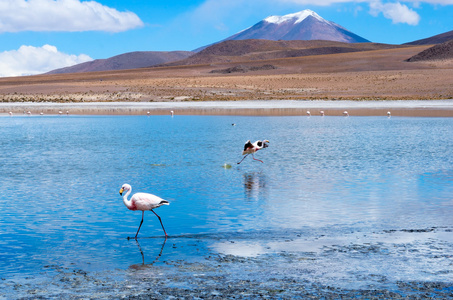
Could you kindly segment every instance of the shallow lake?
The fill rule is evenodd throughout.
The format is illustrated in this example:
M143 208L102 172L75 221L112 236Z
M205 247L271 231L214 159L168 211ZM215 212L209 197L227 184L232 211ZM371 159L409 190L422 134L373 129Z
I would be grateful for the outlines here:
M244 280L279 284L287 279L339 289L380 289L406 295L413 295L401 287L401 282L442 282L451 293L453 284L453 118L349 117L132 116L15 116L0 118L0 179L2 190L0 197L0 299L15 296L104 293L99 285L85 278L90 275L115 283L118 293L129 294L121 282L133 283L135 278L162 277L164 287L191 289L202 282L192 282L193 278L203 278L204 282ZM169 238L165 241L158 219L147 211L137 242L133 239L141 219L141 211L128 211L118 192L123 183L132 184L132 192L150 192L172 203L155 210L161 217ZM244 142L250 140L269 139L269 147L255 154L263 163L248 157L238 166ZM135 292L143 290L146 282L133 287ZM84 280L75 280L82 273Z

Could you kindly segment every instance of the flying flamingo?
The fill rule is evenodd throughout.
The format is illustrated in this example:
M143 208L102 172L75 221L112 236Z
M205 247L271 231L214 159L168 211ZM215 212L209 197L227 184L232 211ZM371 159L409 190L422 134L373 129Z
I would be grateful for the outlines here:
M123 201L126 206L129 210L142 210L142 218L139 227L135 236L135 240L136 240L144 218L144 212L150 210L156 215L160 222L166 238L168 237L160 217L155 213L153 209L157 208L163 205L169 205L168 201L164 200L159 197L152 194L146 193L137 193L132 196L130 200L127 199L130 194L132 189L129 184L123 184L119 192L122 197L123 195ZM122 194L126 191L126 194Z
M250 154L252 154L253 159L259 161L263 163L261 160L254 158L254 153L259 150L265 148L269 147L268 146L269 141L267 140L263 140L265 141L258 140L252 144L250 140L249 140L245 143L244 147L244 151L243 149L242 155L245 155L240 162L236 163L239 164Z

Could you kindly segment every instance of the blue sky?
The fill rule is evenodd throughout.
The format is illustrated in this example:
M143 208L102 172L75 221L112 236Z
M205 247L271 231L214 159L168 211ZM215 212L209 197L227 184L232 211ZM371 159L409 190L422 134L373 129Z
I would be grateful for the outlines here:
M307 9L311 9L325 19L332 21L373 42L399 44L416 40L453 30L453 0L420 0L416 1L364 0L198 0L191 1L181 0L96 0L92 1L72 0L0 0L0 76L16 76L42 73L54 69L94 59L105 58L131 51L157 51L190 50L221 40L251 26L270 15L283 15Z

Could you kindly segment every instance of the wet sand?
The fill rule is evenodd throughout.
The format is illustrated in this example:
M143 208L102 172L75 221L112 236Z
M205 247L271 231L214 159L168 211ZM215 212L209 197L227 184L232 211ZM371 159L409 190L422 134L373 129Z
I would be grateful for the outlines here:
M28 115L60 115L156 115L170 115L172 110L175 115L238 115L261 116L294 116L303 115L320 116L323 111L325 116L344 116L346 111L349 116L387 116L389 111L392 116L433 117L453 117L453 100L430 100L368 101L342 101L315 100L311 101L299 100L251 100L247 101L202 101L162 102L101 102L79 103L0 103L0 115L8 115L11 111L13 116Z

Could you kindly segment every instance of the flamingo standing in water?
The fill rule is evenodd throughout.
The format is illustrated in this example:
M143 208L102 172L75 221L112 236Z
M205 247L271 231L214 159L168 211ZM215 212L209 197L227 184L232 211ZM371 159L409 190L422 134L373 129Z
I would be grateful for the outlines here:
M135 240L136 240L144 218L144 212L150 210L156 215L160 222L166 238L168 237L160 217L155 213L153 209L157 208L163 205L169 205L169 202L159 197L152 194L146 193L137 193L132 196L130 200L127 199L130 194L132 189L129 184L123 184L119 192L121 196L123 196L123 201L126 206L129 210L142 210L142 218L139 227L135 236ZM124 192L127 193L123 195Z
M263 140L265 141L258 140L252 144L250 140L249 140L245 143L244 147L244 151L243 149L242 155L245 155L240 162L236 163L239 164L250 154L252 154L253 159L259 161L263 163L261 160L254 158L254 153L259 150L265 148L269 147L268 146L269 141L267 140Z

